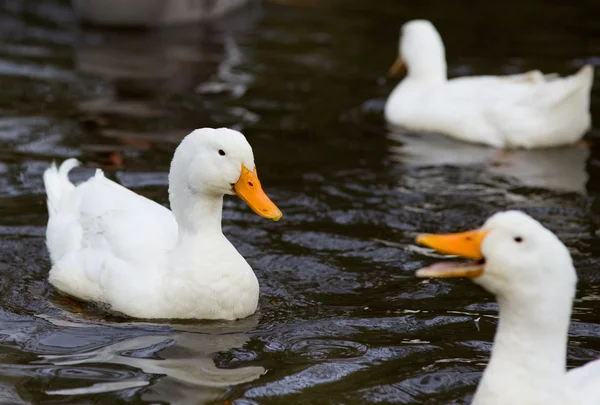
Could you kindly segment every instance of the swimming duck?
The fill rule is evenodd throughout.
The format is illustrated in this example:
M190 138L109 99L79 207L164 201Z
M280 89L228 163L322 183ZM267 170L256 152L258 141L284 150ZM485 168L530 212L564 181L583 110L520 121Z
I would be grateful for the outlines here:
M391 93L385 105L385 118L392 124L417 131L426 131L442 133L460 140L488 145L500 148L541 148L572 144L580 140L590 127L590 92L593 80L593 68L588 64L573 76L562 78L533 71L524 74L507 76L484 76L462 77L448 80L444 46L441 37L431 22L424 20L413 20L404 24L401 30L398 58L390 69L390 74L396 74L406 70L406 76Z
M50 283L63 293L83 300L108 304L112 310L136 318L238 319L251 315L257 308L259 285L253 270L222 233L221 224L223 198L224 194L237 194L260 216L277 221L283 214L263 191L257 175L252 148L240 132L224 128L219 129L203 128L188 134L176 149L169 172L169 190L170 210L106 178L99 169L91 179L76 186L69 181L68 172L79 163L74 159L65 160L58 169L54 164L43 173L49 216L46 238L52 264L49 276Z
M554 234L528 215L518 211L508 211L495 214L479 229L456 234L436 235L418 235L417 242L444 254L450 254L475 260L471 263L440 263L418 270L417 277L467 277L495 295L499 304L499 322L490 359L473 399L472 405L540 404L549 405L590 405L600 403L600 360L566 372L567 335L577 278L569 251Z

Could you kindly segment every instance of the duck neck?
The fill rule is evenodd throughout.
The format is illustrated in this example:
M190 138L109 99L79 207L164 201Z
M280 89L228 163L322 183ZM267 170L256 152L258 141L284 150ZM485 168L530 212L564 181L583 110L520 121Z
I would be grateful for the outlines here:
M442 56L433 60L428 64L424 64L419 62L410 64L408 66L406 80L410 82L417 82L421 84L425 83L433 85L437 85L445 83L447 80L447 68L445 58Z
M222 235L222 230L221 226L222 216L223 195L193 192L189 189L185 189L180 193L170 193L171 207L178 224L179 234L179 242L181 243L188 239L193 239L208 235Z
M499 299L500 309L500 316L498 330L495 337L493 354L490 363L498 358L502 359L510 357L511 361L517 360L522 366L542 369L549 373L564 373L566 368L566 354L568 327L571 309L571 304L570 300L559 306L556 302L530 301L523 302L515 301L513 297L509 299ZM520 352L523 356L514 355Z
M410 82L417 82L421 85L426 84L438 85L447 82L447 65L443 43L439 40L432 40L424 44L416 53L412 47L407 54L403 56L406 64L407 70L406 80Z
M492 354L476 396L481 401L474 401L473 404L485 403L480 397L485 397L484 393L510 391L511 386L532 385L522 377L535 375L539 382L545 382L548 386L564 377L566 369L566 354L568 331L573 295L563 291L556 294L541 294L545 289L541 288L513 293L508 296L497 296L500 308L498 329L495 336Z

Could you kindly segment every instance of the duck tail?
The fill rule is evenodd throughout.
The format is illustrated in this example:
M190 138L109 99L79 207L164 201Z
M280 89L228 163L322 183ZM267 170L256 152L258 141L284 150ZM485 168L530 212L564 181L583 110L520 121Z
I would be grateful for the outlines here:
M594 76L594 67L589 64L582 67L577 73L572 76L574 83L575 91L579 90L589 94L591 90L593 84Z
M589 99L594 77L594 68L590 65L584 65L578 72L571 76L560 79L556 79L547 83L553 91L554 95L547 99L550 106L555 110L560 110L567 106L576 106L577 109L589 110Z
M593 83L594 75L594 70L593 66L588 64L584 66L576 73L569 78L571 83L572 88L567 97L576 94L582 94L589 95Z
M49 215L51 215L57 212L60 201L64 194L74 189L75 186L70 181L67 174L75 167L79 166L80 162L74 158L65 160L58 169L54 161L49 168L45 170L43 177L44 185L47 196L47 204Z
M594 67L590 64L588 64L584 66L575 74L575 76L579 76L583 82L587 83L587 87L591 87L591 86L593 82L594 74Z
M576 77L577 75L582 84L581 86L582 92L584 96L585 102L585 107L588 111L590 107L590 97L594 79L594 67L589 64L581 68L580 71L576 73Z

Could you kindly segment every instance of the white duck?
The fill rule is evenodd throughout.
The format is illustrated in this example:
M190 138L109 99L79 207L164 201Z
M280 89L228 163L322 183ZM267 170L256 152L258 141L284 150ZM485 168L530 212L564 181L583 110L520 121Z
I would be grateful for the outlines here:
M108 304L113 310L136 318L169 318L236 319L251 315L257 308L259 289L257 278L249 265L222 233L221 224L223 195L236 193L259 215L277 221L282 217L281 212L263 192L257 176L252 149L242 134L234 130L205 128L196 130L184 138L175 151L169 174L169 195L172 211L105 178L100 170L88 181L74 187L68 178L68 172L79 163L74 158L63 162L58 170L54 164L43 174L49 214L47 243L52 263L48 281L60 291L83 300Z
M593 80L593 68L588 65L571 77L561 78L550 75L544 76L540 71L532 71L521 75L465 77L448 80L444 46L441 37L431 22L424 20L414 20L404 24L401 31L398 59L390 69L390 74L400 73L406 67L407 75L391 93L385 105L385 117L390 123L417 131L426 131L442 133L463 141L485 144L501 148L540 148L570 144L578 142L590 127L591 121L589 110L590 92Z
M494 215L478 230L446 235L420 235L416 241L443 253L478 260L472 263L440 263L418 270L417 277L468 277L495 295L500 306L499 323L490 360L473 400L472 405L505 405L509 404L530 405L597 405L600 401L600 360L566 372L567 337L573 299L575 294L577 278L569 251L557 237L538 222L522 212L509 211Z

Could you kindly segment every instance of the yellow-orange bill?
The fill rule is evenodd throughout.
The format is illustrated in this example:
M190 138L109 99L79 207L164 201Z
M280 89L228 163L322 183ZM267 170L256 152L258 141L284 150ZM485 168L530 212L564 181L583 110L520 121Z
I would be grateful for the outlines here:
M484 265L476 263L441 262L420 269L416 272L416 276L422 278L447 278L460 277L475 278L481 276L484 271Z
M241 175L236 183L232 186L232 191L248 204L253 211L263 217L277 221L282 218L282 213L279 209L269 198L264 192L258 178L256 169L251 171L243 165L242 166Z
M405 63L401 56L400 57L399 55L393 64L389 69L388 71L388 75L392 77L400 77L406 74L407 72L407 68Z
M424 245L444 254L455 255L460 257L478 260L483 258L481 251L481 244L488 232L477 229L472 231L450 234L422 234L417 236L417 243Z
M444 254L455 255L460 257L478 260L483 259L483 255L481 251L481 245L488 232L477 229L475 230L459 233L434 235L435 234L422 234L417 237L417 243L424 245ZM434 277L438 278L459 277L475 278L481 276L484 271L484 264L480 263L471 263L441 262L421 269L416 272L417 277Z

